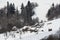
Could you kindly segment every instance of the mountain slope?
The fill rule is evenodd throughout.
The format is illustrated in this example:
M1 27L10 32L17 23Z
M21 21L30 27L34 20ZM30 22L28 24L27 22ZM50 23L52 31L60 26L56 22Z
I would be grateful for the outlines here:
M0 39L4 40L8 39L6 40L39 40L45 37L47 37L52 34L54 34L59 30L60 26L60 19L56 19L56 20L49 21L44 23L44 27L43 25L42 28L39 28L38 33L32 32L31 34L29 31L22 34L19 34L22 32L17 33L17 31L7 32L7 37L5 33L1 34L0 35ZM51 30L49 32L49 29L53 29ZM42 32L42 30L43 30L43 31Z

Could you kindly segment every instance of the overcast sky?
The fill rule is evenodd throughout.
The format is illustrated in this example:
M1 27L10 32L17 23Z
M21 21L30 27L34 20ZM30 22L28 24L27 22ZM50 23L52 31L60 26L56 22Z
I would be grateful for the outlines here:
M60 0L29 0L32 2L36 2L38 5L39 6L35 8L35 13L36 13L34 17L38 16L40 18L38 19L46 20L46 16L45 18L47 12L50 7L51 7L52 3L56 4L55 5L60 3ZM19 8L20 10L21 3L25 3L23 4L26 5L28 0L0 0L0 8L4 8L2 7L6 6L7 1L9 1L9 3L15 3L15 6Z

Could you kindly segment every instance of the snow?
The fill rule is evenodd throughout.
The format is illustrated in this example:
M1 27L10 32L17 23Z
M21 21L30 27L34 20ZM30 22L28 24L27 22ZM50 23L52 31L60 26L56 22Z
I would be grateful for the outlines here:
M8 36L5 35L5 33L2 34L0 34L0 38L1 40L39 40L52 34L55 34L59 29L60 28L60 19L56 19L56 20L48 21L44 23L44 26L41 27L41 28L39 28L37 33L34 32L31 33L29 31L22 34L21 34L21 32L18 33L16 33L17 31L11 31L10 33L8 31L7 34L8 34ZM52 29L52 31L48 31L48 29ZM26 28L27 26L24 27L23 28ZM44 30L42 31L42 30ZM31 27L30 27L31 28ZM4 35L5 35L5 36Z

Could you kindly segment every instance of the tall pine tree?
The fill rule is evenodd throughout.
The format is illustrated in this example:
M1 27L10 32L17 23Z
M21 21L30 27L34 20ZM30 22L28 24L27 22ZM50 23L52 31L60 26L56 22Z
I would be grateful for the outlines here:
M21 9L21 15L24 16L24 4L22 2Z
M9 5L10 7L8 0L7 2L7 16L9 16Z
M22 2L21 9L21 13L24 19L25 26L26 25L31 25L32 23L32 17L35 13L33 10L35 7L34 3L32 6L32 4L29 0L27 4L24 8L24 6Z
M10 6L10 13L13 14L15 13L15 5L11 3Z

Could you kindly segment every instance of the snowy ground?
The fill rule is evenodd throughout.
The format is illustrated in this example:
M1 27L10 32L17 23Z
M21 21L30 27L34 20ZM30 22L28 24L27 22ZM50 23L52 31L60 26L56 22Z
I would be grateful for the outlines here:
M13 31L9 33L8 31L7 35L8 33L7 37L4 33L2 34L0 34L0 39L3 40L39 40L52 34L54 34L59 30L60 26L60 19L55 19L57 20L54 20L47 22L44 23L44 27L43 25L40 29L39 27L38 33L33 33L35 32L30 33L29 31L22 34L20 33L16 33L16 31ZM48 31L48 29L52 29L52 31ZM42 30L43 30L43 31L42 32Z

